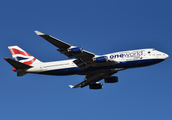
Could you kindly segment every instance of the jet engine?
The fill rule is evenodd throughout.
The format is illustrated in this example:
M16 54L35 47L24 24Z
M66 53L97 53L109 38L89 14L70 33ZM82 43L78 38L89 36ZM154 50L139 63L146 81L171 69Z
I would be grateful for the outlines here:
M73 47L75 46L71 47L68 49L68 52L75 53L82 53L83 52L83 48L81 47Z
M102 57L97 57L93 58L93 61L100 62L107 62L108 60L109 59L105 56L100 56Z
M102 89L103 88L103 84L101 83L97 83L89 85L89 88L92 89Z
M104 79L104 82L107 83L114 83L118 82L118 77L116 76L112 76L106 79Z

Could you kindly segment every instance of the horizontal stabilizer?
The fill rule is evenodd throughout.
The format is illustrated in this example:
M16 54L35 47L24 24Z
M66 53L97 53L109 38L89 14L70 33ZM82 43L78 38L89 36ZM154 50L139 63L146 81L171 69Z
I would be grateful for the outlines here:
M15 68L18 69L25 69L33 67L32 66L19 62L10 58L4 58L5 60Z

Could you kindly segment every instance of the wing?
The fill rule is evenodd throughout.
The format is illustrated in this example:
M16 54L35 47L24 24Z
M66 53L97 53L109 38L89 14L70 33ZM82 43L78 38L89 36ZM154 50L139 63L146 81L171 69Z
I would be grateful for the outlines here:
M88 61L92 61L92 59L95 55L96 54L83 50L81 51L83 52L70 52L71 49L75 50L72 48L78 48L75 46L73 46L60 40L53 37L49 35L42 33L38 31L35 31L35 33L43 38L54 45L60 49L56 49L60 52L65 55L69 58L75 58L77 59L73 62L76 64L81 68L84 69L88 68L90 66L85 62Z
M106 66L116 64L119 62L107 60L107 58L104 58L104 56L99 59L93 59L98 55L96 55L93 53L89 52L85 50L84 51L82 47L73 46L60 40L53 37L49 35L42 33L38 31L35 31L35 33L43 38L52 44L59 48L60 49L56 49L60 52L65 55L69 58L76 58L73 62L80 68L84 70L85 69L89 68L90 67L95 67ZM107 62L102 63L98 63L94 61L96 60L102 60L102 58Z
M77 88L81 87L81 88L86 86L89 85L95 84L96 82L101 80L104 79L108 78L112 75L118 72L117 70L113 69L109 70L109 69L101 73L96 74L86 75L86 76L83 82L80 83L74 86L73 85L69 85L70 88Z
M38 31L35 31L35 33L43 38L54 45L59 48L58 51L62 53L63 54L64 54L70 58L78 58L87 59L91 58L95 56L95 54L84 50L83 49L82 54L78 54L77 52L75 53L69 52L70 47L71 48L73 48L76 46L73 46L60 40L53 37L49 35L42 33Z

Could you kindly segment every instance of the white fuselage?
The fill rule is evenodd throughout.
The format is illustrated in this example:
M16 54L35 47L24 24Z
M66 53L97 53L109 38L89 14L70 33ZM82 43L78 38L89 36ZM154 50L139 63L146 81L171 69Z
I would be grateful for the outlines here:
M102 69L114 69L121 70L129 68L141 67L155 64L160 62L168 58L168 55L162 52L158 51L154 49L141 49L137 50L134 50L118 52L107 54L102 56L107 56L109 60L118 62L118 64L110 65L106 66L106 63L104 66L103 64L105 63L98 63L103 65L102 66L100 67L96 67L90 68L86 70L81 70L74 62L73 63L74 59L68 60L59 61L51 62L46 62L33 65L34 67L31 68L26 71L26 72L31 73L46 74L53 75L65 75L80 74L84 74L84 73L88 74L89 71L96 71Z

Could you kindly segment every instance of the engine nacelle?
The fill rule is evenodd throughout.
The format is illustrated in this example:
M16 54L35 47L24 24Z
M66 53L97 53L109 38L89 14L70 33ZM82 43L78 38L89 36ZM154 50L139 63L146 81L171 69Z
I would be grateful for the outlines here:
M118 77L116 76L112 76L106 79L104 79L104 82L107 83L114 83L118 82Z
M101 83L95 83L97 84L93 84L89 85L89 88L92 89L102 89L103 88L103 84Z
M93 58L93 61L100 62L107 62L108 60L109 59L105 56L103 56L99 57Z
M75 53L82 53L83 52L83 48L81 47L70 47L68 50L68 52Z

